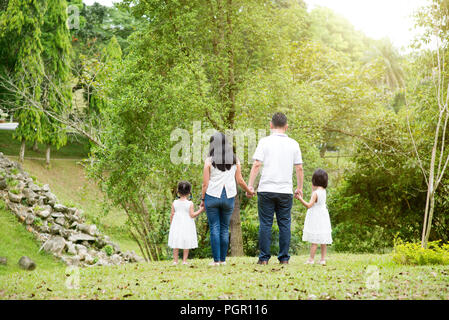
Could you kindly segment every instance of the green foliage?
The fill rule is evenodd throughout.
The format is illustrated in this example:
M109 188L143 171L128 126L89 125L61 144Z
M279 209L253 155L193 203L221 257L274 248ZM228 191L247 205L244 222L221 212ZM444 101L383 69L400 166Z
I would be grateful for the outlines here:
M42 57L41 26L42 26L47 3L43 1L39 1L11 0L6 11L0 17L0 42L9 44L6 47L2 45L3 48L10 48L4 54L5 60L2 64L9 72L13 72L14 80L19 91L36 101L40 101L42 94L41 85L43 80L44 68ZM21 141L30 141L41 140L42 134L40 125L41 113L35 109L23 108L15 112L14 117L20 123L14 133L14 137ZM29 102L19 94L14 99L18 105L23 104L25 108Z
M110 256L114 253L114 248L110 245L106 245L108 246L105 246L103 250L104 250L107 255Z
M34 223L34 225L38 226L42 226L43 224L43 222L41 218L40 217L36 217L33 223Z
M396 239L392 256L394 261L400 264L411 265L449 265L449 244L445 244L441 245L439 241L429 242L427 248L423 248L420 243L404 242L400 239Z
M44 63L46 76L42 84L44 98L42 102L43 108L55 115L61 117L65 110L71 107L72 94L71 87L70 52L71 48L69 31L67 27L67 4L65 0L54 0L49 2L48 7L46 11L42 28L42 40L43 50L42 55ZM64 128L61 123L49 116L45 116L42 120L42 127L43 133L42 142L48 145L54 146L58 149L66 144L67 138Z
M371 227L364 225L357 224L356 222L344 222L342 223L338 223L333 229L333 241L332 248L337 252L366 253L383 253L385 249L391 247L391 240L386 236L387 234L383 228L379 226L375 226Z

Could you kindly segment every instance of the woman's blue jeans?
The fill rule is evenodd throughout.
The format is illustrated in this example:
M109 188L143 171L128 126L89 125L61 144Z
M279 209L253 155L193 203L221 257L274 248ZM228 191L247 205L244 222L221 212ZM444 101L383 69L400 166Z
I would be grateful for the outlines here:
M229 244L229 230L230 220L234 209L235 197L228 199L224 187L220 199L206 194L205 197L205 205L210 231L210 240L212 251L214 262L225 262Z

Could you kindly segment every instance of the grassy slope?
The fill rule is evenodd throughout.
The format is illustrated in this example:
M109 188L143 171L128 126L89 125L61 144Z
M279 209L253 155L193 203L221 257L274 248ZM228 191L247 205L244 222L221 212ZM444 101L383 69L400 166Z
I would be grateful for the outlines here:
M303 265L306 256L293 256L289 266L281 266L274 262L266 266L255 265L255 258L229 258L227 266L211 267L207 265L210 260L192 260L190 266L173 266L170 261L150 263L131 264L111 267L86 268L79 270L79 289L67 289L65 285L66 277L64 268L31 272L22 271L8 275L0 275L0 299L182 299L196 300L209 299L307 299L313 295L318 299L449 299L449 269L440 266L415 267L395 265L388 255L369 255L333 254L329 256L328 266L324 267L317 265ZM380 273L380 290L369 289L366 284L367 276L366 268L371 265L378 266Z
M52 256L42 251L39 254L39 245L35 240L33 235L26 230L24 225L20 224L17 220L14 215L4 210L4 203L0 200L0 256L7 257L8 261L7 267L0 265L0 276L4 275L8 278L10 274L21 270L18 265L19 259L23 256L27 256L36 262L39 269L44 269L52 272L56 269L61 268L62 264ZM0 292L3 285L3 281L0 281Z

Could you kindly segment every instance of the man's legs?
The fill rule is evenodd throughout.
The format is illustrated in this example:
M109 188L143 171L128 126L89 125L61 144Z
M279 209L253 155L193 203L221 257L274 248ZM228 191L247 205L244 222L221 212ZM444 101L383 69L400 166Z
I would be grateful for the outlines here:
M293 202L293 196L290 194L278 194L277 197L275 212L276 210L276 217L279 229L279 253L278 258L280 262L288 262L290 258L289 251L290 244L291 238L291 210Z
M268 261L271 256L270 252L271 240L271 232L273 221L274 215L275 203L272 198L272 193L260 192L258 195L258 204L259 226L259 246L260 252L259 257L259 261Z

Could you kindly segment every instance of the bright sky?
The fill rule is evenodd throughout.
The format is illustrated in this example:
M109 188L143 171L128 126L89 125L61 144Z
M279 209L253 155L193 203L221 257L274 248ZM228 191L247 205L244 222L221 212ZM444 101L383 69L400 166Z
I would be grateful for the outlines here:
M95 2L97 2L103 5L107 6L111 6L114 4L112 3L120 2L120 0L83 0L84 3L88 5L92 5Z
M311 9L316 6L323 6L328 7L346 18L359 30L363 32L368 36L375 39L389 37L395 46L401 49L407 47L411 40L417 35L417 31L410 31L414 26L414 22L411 16L418 8L426 4L430 0L304 0ZM111 5L115 2L119 2L121 0L83 0L83 2L89 5L98 2L104 5Z
M330 8L347 19L359 30L363 32L371 38L378 39L386 37L390 38L394 45L400 49L403 47L407 47L410 42L419 32L409 30L414 27L414 22L411 16L417 9L427 4L429 0L305 0L311 10L314 6L322 6Z

